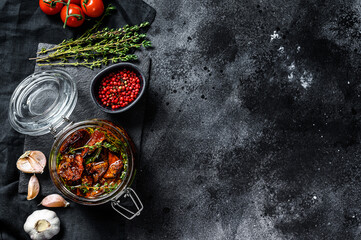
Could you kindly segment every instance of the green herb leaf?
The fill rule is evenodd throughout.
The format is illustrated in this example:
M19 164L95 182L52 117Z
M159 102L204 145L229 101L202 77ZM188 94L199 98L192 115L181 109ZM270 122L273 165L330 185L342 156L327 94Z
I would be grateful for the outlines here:
M112 63L136 60L137 56L131 53L133 50L142 47L146 48L151 46L151 42L146 39L146 34L142 33L139 33L140 29L150 25L148 22L141 23L140 25L128 26L127 25L122 28L114 29L105 28L95 32L95 30L99 27L100 23L98 22L88 31L79 38L66 40L54 47L49 49L43 49L38 53L43 54L49 53L48 55L29 59L32 60L36 60L39 66L49 65L50 66L80 66L87 67L91 69ZM111 11L115 7L109 6L106 11Z
M119 152L119 148L118 148L114 145L107 142L103 142L103 146L102 144L103 147L108 149L113 152L117 152L115 153Z
M69 189L69 190L80 189L84 194L89 192L92 191L97 191L102 190L106 193L108 193L115 190L119 185L119 184L112 182L109 185L107 182L102 185L101 187L99 183L98 183L93 186L89 186L89 184L87 183L83 183L82 185L74 186L69 186L65 184L65 187Z
M86 165L95 161L99 156L101 152L102 148L100 147L99 147L96 152L95 154L85 161L85 163Z

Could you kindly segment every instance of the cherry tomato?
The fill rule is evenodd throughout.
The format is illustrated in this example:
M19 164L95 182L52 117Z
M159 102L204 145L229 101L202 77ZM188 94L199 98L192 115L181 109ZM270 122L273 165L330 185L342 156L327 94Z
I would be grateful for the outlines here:
M54 15L60 12L62 8L64 5L62 0L39 0L39 5L42 11L48 15Z
M95 18L100 16L103 14L104 10L104 5L102 0L81 0L81 7L84 12L87 16Z
M70 0L70 3L79 5L80 7L81 0ZM69 0L64 0L65 3L69 2L67 1Z
M66 20L66 25L70 27L78 27L82 25L85 19L85 16L83 12L80 7L80 6L73 4L69 4L68 17L67 16L67 6L65 5L61 11L60 15L63 22L65 23Z

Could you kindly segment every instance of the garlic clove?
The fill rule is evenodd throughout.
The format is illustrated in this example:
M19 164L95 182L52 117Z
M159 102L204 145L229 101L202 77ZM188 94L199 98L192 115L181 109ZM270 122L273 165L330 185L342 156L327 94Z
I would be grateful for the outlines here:
M42 173L46 164L46 158L44 154L42 152L38 151L26 151L25 153L21 155L17 162L17 168L21 171L27 173Z
M69 204L63 197L58 194L51 194L44 198L40 204L46 207L67 207Z
M46 156L40 151L30 151L30 155L29 155L31 162L30 160L30 164L34 167L32 168L41 168L43 170L46 165Z
M31 200L35 198L38 194L40 189L40 185L38 180L34 173L34 175L30 178L28 185L28 191L27 200Z
M31 163L27 160L29 159L23 159L19 158L17 162L17 168L21 171L25 173L34 173L34 170L30 164Z
M36 173L42 173L44 168L44 167L37 162L37 161L30 157L29 158L29 162L35 174Z

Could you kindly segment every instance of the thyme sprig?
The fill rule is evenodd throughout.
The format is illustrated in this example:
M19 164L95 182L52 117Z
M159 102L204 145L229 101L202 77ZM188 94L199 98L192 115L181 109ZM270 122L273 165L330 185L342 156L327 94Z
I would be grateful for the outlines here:
M102 142L98 142L93 145L86 145L76 148L71 148L70 146L69 151L69 153L73 154L76 152L74 151L80 150L86 148L87 148L92 151L93 150L102 146Z
M140 33L138 32L143 28L149 26L149 22L145 22L138 25L131 26L127 25L122 28L116 29L105 28L101 30L93 32L100 26L96 24L94 27L77 39L64 40L62 43L50 49L43 48L38 54L41 55L48 53L48 55L34 58L30 58L30 60L36 60L39 66L43 66L47 65L54 66L83 66L92 69L96 67L100 67L109 63L115 63L123 61L137 60L136 54L130 54L131 50L142 47L146 48L151 47L151 42L146 39L146 34Z
M86 165L95 161L99 156L101 152L102 148L100 148L102 147L98 148L96 153L92 156L89 158L85 160L85 165Z
M76 186L72 186L66 185L66 187L70 190L80 189L83 193L88 193L89 191L93 191L104 190L104 192L108 193L114 190L118 187L118 186L119 185L113 182L112 181L109 185L107 182L102 185L101 187L99 183L98 183L93 186L89 186L89 184L88 183L84 183L80 185Z
M92 151L93 150L104 147L104 148L108 148L110 151L115 152L119 152L119 149L115 146L110 143L106 142L98 142L93 145L85 145L81 147L75 148L69 148L69 152L67 153L73 154L76 152L74 151L80 150L86 148L87 148Z

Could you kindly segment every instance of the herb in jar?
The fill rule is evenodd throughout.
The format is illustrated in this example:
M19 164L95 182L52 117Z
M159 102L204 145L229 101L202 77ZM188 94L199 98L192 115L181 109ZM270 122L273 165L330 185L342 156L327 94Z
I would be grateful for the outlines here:
M126 144L115 137L111 132L96 128L80 129L68 136L60 147L57 159L57 173L61 179L65 187L76 195L87 198L94 198L114 191L122 182L126 174L128 158L125 150Z

